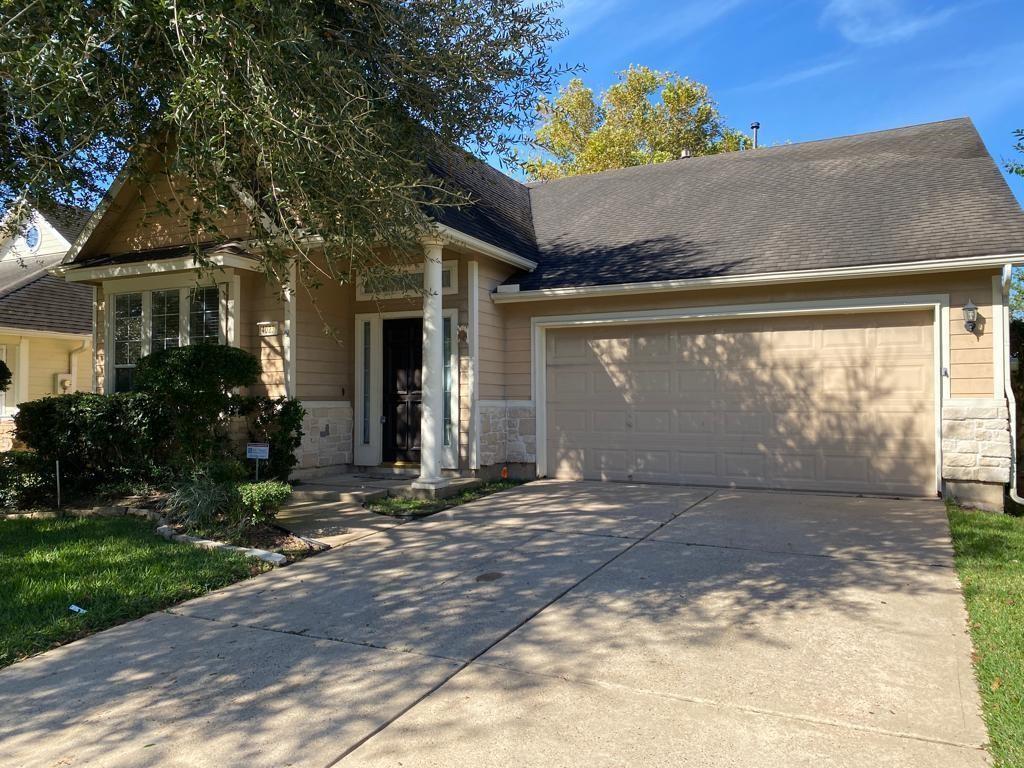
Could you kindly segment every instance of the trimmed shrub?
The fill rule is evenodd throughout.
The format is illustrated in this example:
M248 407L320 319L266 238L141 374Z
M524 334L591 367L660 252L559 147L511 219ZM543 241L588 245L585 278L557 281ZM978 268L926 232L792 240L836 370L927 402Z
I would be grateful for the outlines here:
M33 452L21 451L9 451L0 454L0 508L25 508L45 501L56 491L51 479L52 473L45 473L39 456Z
M236 396L233 401L233 409L235 413L246 418L250 442L267 442L270 447L270 459L261 463L261 477L287 481L291 472L298 460L295 454L300 445L303 436L302 423L306 412L298 400L286 398L246 397Z
M278 481L265 481L257 483L246 483L237 487L240 505L238 518L234 522L234 527L238 530L243 530L271 522L275 517L278 511L291 493L292 489L288 484Z
M141 359L135 371L134 385L137 392L145 393L161 402L166 413L170 416L177 452L176 463L193 467L204 464L217 456L226 454L225 418L232 407L232 390L254 384L258 379L261 369L259 361L250 353L237 348L220 345L195 345L159 351Z
M71 495L75 492L98 484L159 478L162 473L159 468L168 466L172 446L168 426L169 419L160 401L141 393L102 395L87 393L70 393L20 404L15 423L18 438L38 455L42 472L52 475L55 460L61 462L62 481Z
M6 392L9 388L12 382L12 373L9 368L3 360L0 360L0 392Z

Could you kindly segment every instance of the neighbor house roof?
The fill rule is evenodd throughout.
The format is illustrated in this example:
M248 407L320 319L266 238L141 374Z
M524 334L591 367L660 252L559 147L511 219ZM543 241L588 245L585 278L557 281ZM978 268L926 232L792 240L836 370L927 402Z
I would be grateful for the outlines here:
M90 334L92 330L92 290L88 286L72 284L49 274L47 270L60 264L64 252L30 254L23 257L9 257L0 261L0 328L10 327L24 330L79 334ZM92 213L86 209L63 206L39 212L69 245L75 242Z
M522 290L779 272L981 256L1024 252L1024 215L969 119L953 120L827 140L685 159L530 185L531 206L537 241L538 269L509 278Z

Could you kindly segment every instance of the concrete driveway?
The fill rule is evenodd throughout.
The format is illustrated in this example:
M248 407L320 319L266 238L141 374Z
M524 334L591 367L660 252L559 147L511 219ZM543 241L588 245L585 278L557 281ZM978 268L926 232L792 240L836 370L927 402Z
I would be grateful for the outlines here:
M942 506L931 500L894 500L654 486L544 481L482 500L445 515L383 531L345 547L22 662L0 672L0 764L7 766L466 766L772 766L956 767L988 765L966 624Z

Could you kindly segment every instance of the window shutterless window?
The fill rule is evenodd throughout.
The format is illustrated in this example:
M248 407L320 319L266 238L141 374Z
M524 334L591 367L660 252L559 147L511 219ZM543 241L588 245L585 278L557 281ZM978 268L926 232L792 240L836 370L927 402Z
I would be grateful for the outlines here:
M113 319L113 340L114 390L120 392L131 390L135 366L143 353L143 293L138 293L115 295Z
M220 342L220 290L215 286L193 289L190 293L189 328L189 344L216 344Z
M151 353L166 349L180 347L180 292L177 288L172 290L156 291L152 292L151 313Z
M141 357L150 353L189 344L222 343L224 339L221 305L221 289L217 285L199 288L183 288L116 294L111 297L109 354L112 362L110 385L114 392L129 391L132 387L135 367Z

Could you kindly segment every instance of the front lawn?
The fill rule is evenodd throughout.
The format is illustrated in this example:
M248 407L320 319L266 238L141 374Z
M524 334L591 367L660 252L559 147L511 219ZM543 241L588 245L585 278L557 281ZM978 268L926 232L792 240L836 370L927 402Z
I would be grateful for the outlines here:
M265 567L261 562L237 554L203 550L190 545L168 542L155 534L151 523L133 517L44 519L0 518L0 668L27 656L180 602L253 575ZM88 612L78 615L68 608L74 603Z
M950 504L948 512L956 557L956 565L962 584L970 619L970 628L975 650L975 665L983 701L983 708L996 768L1010 768L1024 765L1024 518L965 510Z
M416 499L388 497L366 503L367 509L378 514L400 517L423 517L488 496L496 492L512 488L522 484L522 481L508 480L501 480L483 484L446 498L432 499Z

